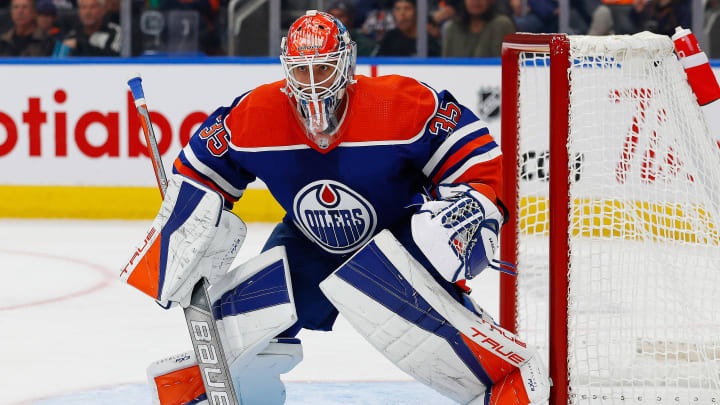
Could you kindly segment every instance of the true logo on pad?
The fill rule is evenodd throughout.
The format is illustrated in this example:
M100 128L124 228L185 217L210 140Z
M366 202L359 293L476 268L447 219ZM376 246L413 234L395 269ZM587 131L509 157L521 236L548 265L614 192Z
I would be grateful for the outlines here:
M294 202L294 216L299 227L303 232L324 249L332 253L349 253L368 241L374 231L377 224L377 217L373 206L358 193L341 183L330 180L321 180L309 184L297 193Z

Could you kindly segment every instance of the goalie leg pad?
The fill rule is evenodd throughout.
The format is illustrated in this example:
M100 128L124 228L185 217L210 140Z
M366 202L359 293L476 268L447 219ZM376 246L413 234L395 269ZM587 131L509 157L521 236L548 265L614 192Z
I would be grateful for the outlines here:
M233 383L241 404L246 405L283 405L286 398L286 391L283 383L278 376L289 371L302 360L302 348L299 339L281 339L271 341L266 348L255 356L241 373L233 376ZM147 371L150 388L152 392L153 405L165 405L186 404L209 405L194 352L190 351L161 360L151 364Z
M184 404L198 404L207 405L207 399L200 371L194 352L189 351L154 362L147 369L148 382L152 393L153 405Z
M451 297L413 257L397 241L389 231L382 231L321 284L322 290L351 324L385 356L413 377L455 401L465 404L484 396L488 388L514 371L535 354L508 332L481 318Z
M280 338L272 341L264 350L254 357L250 363L237 376L233 376L234 387L243 405L280 405L284 404L286 397L285 387L279 376L292 370L303 358L302 347L299 339L293 338Z
M279 246L266 251L232 270L210 287L208 292L228 363L232 375L240 374L254 356L266 347L270 340L296 322L297 318L285 248Z
M261 254L228 272L208 289L208 293L237 395L243 404L281 405L284 401L285 394L284 386L277 376L282 373L289 371L303 358L299 339L273 339L276 335L297 321L285 249L280 245ZM188 352L155 363L147 370L156 405L162 405L182 403L205 404L207 399L194 352Z
M199 183L180 175L172 175L162 205L146 236L137 246L130 259L121 272L121 279L157 300L163 306L168 307L170 302L178 302L184 307L189 304L192 287L204 276L212 283L226 272L232 263L246 234L246 225L232 212L223 210L223 199L218 193Z
M527 362L518 369L514 371L495 384L491 389L484 397L479 397L468 405L539 405L547 403L551 384L545 372L545 368L538 356L534 356L531 360Z

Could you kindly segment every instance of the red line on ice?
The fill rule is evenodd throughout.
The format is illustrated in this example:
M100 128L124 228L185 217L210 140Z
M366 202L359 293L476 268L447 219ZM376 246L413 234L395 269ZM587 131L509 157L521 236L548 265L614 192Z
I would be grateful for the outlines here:
M0 253L20 255L64 261L82 265L97 271L104 277L104 280L90 287L63 295L31 302L0 307L0 311L20 309L47 304L62 301L92 293L108 286L115 278L108 273L109 269L93 263L69 257L34 252L0 249Z

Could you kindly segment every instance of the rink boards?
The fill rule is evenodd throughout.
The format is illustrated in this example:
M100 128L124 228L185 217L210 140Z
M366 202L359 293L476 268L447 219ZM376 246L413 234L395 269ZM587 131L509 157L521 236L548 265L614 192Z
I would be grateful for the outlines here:
M0 198L0 217L25 218L112 218L133 219L154 217L160 202L149 160L144 154L144 137L125 81L132 73L139 72L142 76L147 102L167 172L183 145L208 115L221 105L231 105L234 98L259 85L281 79L283 74L280 64L272 58L233 59L210 58L202 59L95 59L0 61L3 71L0 82L4 95L0 100ZM366 59L360 61L356 74L369 76L403 74L431 84L437 89L448 89L462 102L486 120L492 133L499 133L500 71L499 59L460 59L451 61L427 59ZM261 182L252 183L236 209L246 221L275 221L284 214ZM262 133L263 123L257 122L258 132Z
M148 104L167 171L187 140L209 113L221 105L229 105L234 98L259 85L283 78L282 66L273 58L137 59L79 59L7 59L0 62L3 68L0 84L4 94L0 103L0 217L19 218L110 218L133 219L153 217L160 202L150 164L146 156L140 123L126 85L127 78L136 71L142 75ZM500 58L468 59L360 58L356 74L370 76L400 74L416 78L439 90L446 89L487 123L491 133L499 142L500 124ZM236 212L248 221L276 221L284 214L262 182L254 182L236 207ZM720 77L720 63L712 62L716 75ZM263 123L258 121L258 131L262 130Z

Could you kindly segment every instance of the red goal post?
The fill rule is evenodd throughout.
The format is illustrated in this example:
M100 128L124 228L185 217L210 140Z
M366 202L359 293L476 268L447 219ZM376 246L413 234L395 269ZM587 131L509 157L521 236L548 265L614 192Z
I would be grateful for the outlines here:
M569 66L569 41L566 35L530 34L510 34L504 40L502 51L502 77L501 142L504 158L503 179L517 179L519 166L517 160L518 152L519 60L519 53L524 52L552 53L555 57L550 65L550 111L550 134L554 135L550 141L550 155L561 157L550 162L550 179L568 178L567 171L568 164L566 143L568 128L569 104L569 83L567 77ZM556 199L549 205L559 209L549 214L551 231L558 236L559 242L549 248L550 269L568 269L567 253L568 249L567 240L568 218L566 209L569 198L567 181L550 181L550 198ZM503 197L508 203L509 219L502 229L501 244L502 259L517 264L517 252L514 244L517 239L518 226L517 201L517 188L515 182L504 180ZM567 347L563 345L554 345L549 348L549 367L553 381L551 404L567 403ZM500 322L504 328L517 333L516 320L517 314L515 277L502 272L500 281L501 285ZM556 272L550 272L550 296L557 300L550 305L563 308L567 306L567 283L567 277ZM550 313L549 341L563 341L567 339L567 313Z
M502 54L502 101L503 199L511 215L501 234L501 259L518 264L518 278L501 274L500 324L538 348L549 367L553 384L550 404L720 403L720 306L713 297L720 292L720 214L720 157L667 37L644 33L633 36L585 37L556 34L509 34L504 40Z

